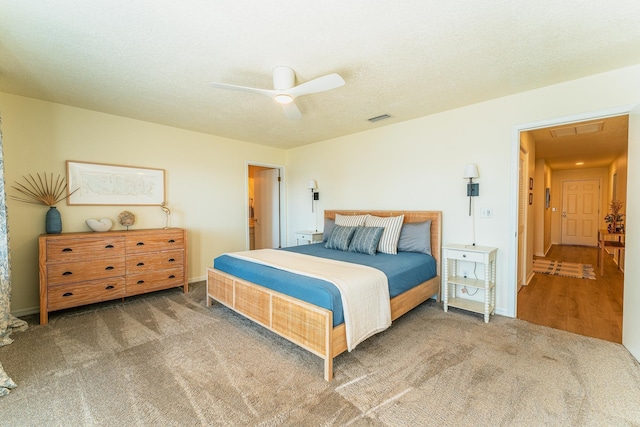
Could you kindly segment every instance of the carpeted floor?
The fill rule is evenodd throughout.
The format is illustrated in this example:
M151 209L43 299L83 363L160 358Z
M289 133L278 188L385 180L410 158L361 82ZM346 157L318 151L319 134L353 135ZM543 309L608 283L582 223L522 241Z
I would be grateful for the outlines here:
M49 326L32 325L28 331L12 335L16 342L0 349L0 361L19 386L0 401L0 426L194 426L198 425L261 426L496 426L597 426L640 425L640 364L620 345L539 326L495 315L487 325L476 315L454 309L445 314L435 301L427 302L396 321L390 329L365 341L352 352L336 357L334 381L323 381L321 360L217 304L208 309L204 304L204 286L196 283L189 294L173 290L52 314Z

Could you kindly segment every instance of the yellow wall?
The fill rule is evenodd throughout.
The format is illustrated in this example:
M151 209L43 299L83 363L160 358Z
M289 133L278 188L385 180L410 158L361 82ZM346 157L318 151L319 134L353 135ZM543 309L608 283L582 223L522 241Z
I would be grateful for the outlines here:
M45 171L66 176L65 161L72 160L166 169L168 207L172 210L171 226L188 228L189 276L190 281L203 279L206 267L212 264L213 258L222 252L246 249L247 236L246 212L247 180L246 163L250 161L274 164L284 164L285 154L283 150L130 119L12 95L0 93L6 184L8 194L15 194L11 186L25 174ZM38 269L37 236L43 232L46 207L8 200L13 276L12 313L20 315L38 311ZM114 221L122 210L132 211L137 219L134 228L152 228L164 226L164 215L159 207L137 206L68 206L63 202L57 206L62 216L64 232L89 231L84 219L108 217Z

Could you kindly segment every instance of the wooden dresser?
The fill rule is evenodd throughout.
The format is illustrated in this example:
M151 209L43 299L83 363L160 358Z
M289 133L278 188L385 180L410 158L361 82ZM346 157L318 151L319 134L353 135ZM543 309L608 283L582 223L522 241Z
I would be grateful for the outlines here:
M53 311L175 287L183 287L184 292L188 292L187 271L187 255L186 251L187 235L186 230L177 228L121 231L65 233L61 234L44 234L39 237L40 303L40 322L43 326L48 323L48 314Z

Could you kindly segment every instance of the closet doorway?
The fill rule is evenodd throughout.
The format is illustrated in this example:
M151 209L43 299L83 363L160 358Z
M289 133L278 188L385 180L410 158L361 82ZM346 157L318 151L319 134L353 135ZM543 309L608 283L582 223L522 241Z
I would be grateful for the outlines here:
M247 245L249 250L273 248L282 248L283 223L282 218L283 207L282 194L282 167L252 164L247 164L248 185L247 192L247 208L248 240Z

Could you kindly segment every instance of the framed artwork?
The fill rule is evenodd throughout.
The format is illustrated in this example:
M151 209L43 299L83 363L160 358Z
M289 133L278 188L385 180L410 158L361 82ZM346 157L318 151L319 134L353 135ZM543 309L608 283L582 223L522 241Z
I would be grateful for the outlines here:
M529 205L532 205L533 201L533 193L530 192L529 195Z
M530 177L529 182L529 189L532 190L533 190L533 179L534 178Z
M550 188L547 187L545 190L545 207L546 209L550 208Z
M71 194L67 199L67 205L161 205L165 200L165 169L159 169L73 161L67 161L67 194Z

